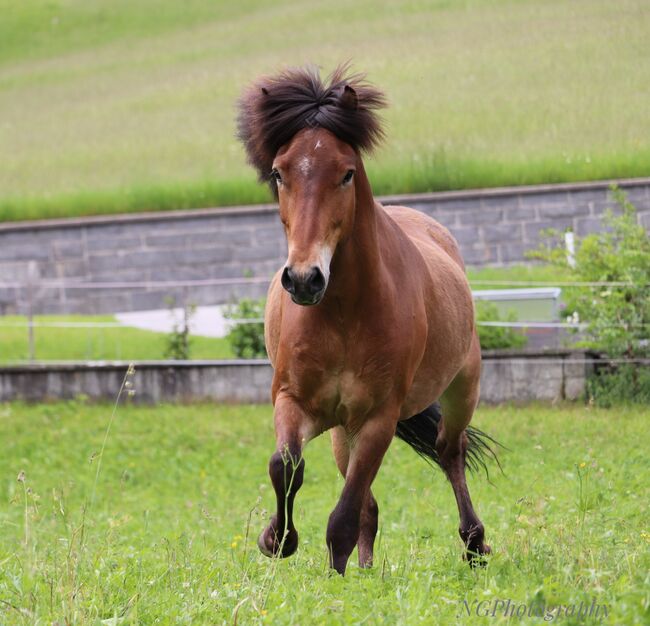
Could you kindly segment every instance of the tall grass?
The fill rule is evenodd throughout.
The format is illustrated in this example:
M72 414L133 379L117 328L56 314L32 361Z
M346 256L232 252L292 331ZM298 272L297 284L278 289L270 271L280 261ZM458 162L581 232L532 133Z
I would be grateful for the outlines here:
M259 0L229 3L194 0L180 4L170 0L105 3L99 0L70 0L61 4L36 0L28 3L0 2L0 220L247 203L268 200L268 193L258 186L234 137L234 103L243 86L254 77L287 64L318 63L327 70L346 58L387 91L391 104L385 115L389 141L368 164L376 194L649 175L650 171L650 115L642 85L650 83L650 65L645 50L650 28L645 0L570 2L559 0L457 0L399 3L337 0L264 3Z

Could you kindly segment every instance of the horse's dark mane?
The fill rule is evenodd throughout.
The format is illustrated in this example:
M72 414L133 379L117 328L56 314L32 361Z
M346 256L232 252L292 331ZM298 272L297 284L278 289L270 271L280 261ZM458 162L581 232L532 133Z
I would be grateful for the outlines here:
M328 130L355 149L361 151L371 151L383 138L382 126L375 111L387 104L383 93L367 83L363 74L349 74L348 65L340 65L323 83L317 69L313 67L287 69L276 76L259 78L245 91L239 101L238 124L238 137L244 144L249 161L257 170L261 181L269 182L272 163L278 150L303 128L320 127Z

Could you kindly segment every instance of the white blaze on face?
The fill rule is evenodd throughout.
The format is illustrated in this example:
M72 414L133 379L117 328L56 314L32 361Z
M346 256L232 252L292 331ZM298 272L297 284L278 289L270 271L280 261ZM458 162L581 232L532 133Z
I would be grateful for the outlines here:
M304 177L308 176L312 168L312 161L309 157L305 156L298 163L298 168Z
M318 265L323 275L326 284L328 283L330 275L330 265L333 253L331 248L327 245L321 245L318 260Z
M322 145L320 140L318 140L314 146L314 151L318 150Z
M289 254L285 266L292 267L294 271L305 275L311 268L315 266L319 268L324 278L327 286L330 275L330 264L333 256L333 252L330 246L325 244L319 244L312 253L307 261L296 262L290 247Z

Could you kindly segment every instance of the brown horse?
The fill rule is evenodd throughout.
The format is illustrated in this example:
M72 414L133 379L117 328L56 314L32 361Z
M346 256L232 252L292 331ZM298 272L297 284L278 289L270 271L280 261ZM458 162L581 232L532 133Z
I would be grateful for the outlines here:
M288 261L274 278L269 289L265 323L266 345L274 370L272 390L277 449L270 460L269 472L277 497L277 511L257 542L262 553L287 557L297 550L298 536L292 517L294 498L303 481L305 463L301 452L309 440L330 429L334 456L346 482L339 501L329 519L326 539L332 567L342 574L356 544L361 567L371 566L379 509L370 489L387 449L395 435L441 466L453 487L460 515L460 532L470 564L480 562L491 549L484 542L484 528L473 507L465 480L465 464L482 463L491 439L468 425L478 401L481 358L474 320L473 301L456 241L441 224L417 211L400 206L382 206L374 200L360 153L372 149L384 135L374 111L384 105L384 96L357 75L346 77L346 68L338 68L323 84L317 71L309 68L288 70L274 77L261 78L246 90L239 103L238 131L251 163L278 196L280 217L288 240Z

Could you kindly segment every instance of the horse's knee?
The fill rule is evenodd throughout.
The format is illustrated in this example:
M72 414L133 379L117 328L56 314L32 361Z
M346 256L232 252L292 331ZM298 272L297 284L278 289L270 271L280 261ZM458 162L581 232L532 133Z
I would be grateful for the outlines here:
M273 454L269 463L269 474L276 493L294 493L301 487L304 477L304 469L305 463L299 453L292 453L287 450L282 452L278 451Z

